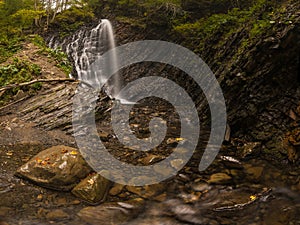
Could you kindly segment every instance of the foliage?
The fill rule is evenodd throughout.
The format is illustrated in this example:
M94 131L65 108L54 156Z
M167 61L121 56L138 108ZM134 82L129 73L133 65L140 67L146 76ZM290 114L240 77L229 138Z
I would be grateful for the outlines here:
M55 59L57 63L56 66L57 66L63 70L67 75L71 73L72 69L72 66L68 59L67 55L60 49L55 49L47 48L46 50L50 56L51 56Z
M17 58L14 58L12 63L8 65L0 66L0 86L4 86L9 84L25 82L32 80L35 76L39 76L41 73L41 69L38 65L30 63L27 61L21 60Z
M30 37L30 41L40 48L40 49L39 53L48 55L48 57L52 57L56 62L56 66L62 69L66 74L67 75L71 73L72 67L71 63L70 63L66 54L60 49L54 49L48 48L44 40L41 36L37 35L31 35Z
M34 20L46 15L46 14L45 10L39 10L25 9L21 9L17 11L17 12L10 16L12 20L14 20L17 25L15 26L19 26L22 30L23 29L29 28L33 26L33 22Z
M204 43L210 42L208 40L213 40L215 36L222 37L224 41L237 30L236 29L242 25L246 25L252 29L249 32L249 39L258 38L262 33L267 31L271 27L272 13L274 3L266 0L256 0L254 4L248 9L233 8L226 13L214 14L210 16L201 18L195 22L178 24L174 23L174 31L186 38L190 40L196 39L196 42L199 43L197 47L200 51L204 47ZM246 47L246 44L250 42L247 40L243 40L243 47ZM219 44L220 46L224 43L221 41ZM217 39L222 40L221 38ZM191 43L195 44L194 42Z
M0 63L6 62L5 61L19 50L23 47L22 46L20 43L20 40L22 39L15 37L17 38L9 38L6 36L0 36Z
M92 22L94 18L95 18L93 13L88 11L83 8L71 7L71 8L64 11L56 16L56 18L51 24L52 27L60 31L61 36L65 36L75 31L84 24Z

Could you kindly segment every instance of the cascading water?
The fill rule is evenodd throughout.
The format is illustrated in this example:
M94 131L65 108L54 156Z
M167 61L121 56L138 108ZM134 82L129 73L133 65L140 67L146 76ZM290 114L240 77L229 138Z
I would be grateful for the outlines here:
M73 36L71 41L66 48L66 52L71 59L73 60L78 79L82 81L87 81L91 77L90 75L91 71L89 69L93 62L107 51L110 50L112 51L111 57L106 64L108 66L113 70L117 68L118 64L118 59L115 47L116 47L113 29L110 21L106 19L102 19L98 26L89 31L85 31L81 30ZM116 96L119 92L121 87L122 82L118 72L115 73L112 81L106 84L107 78L100 74L95 80L99 86L105 84L105 92L112 98L116 98Z

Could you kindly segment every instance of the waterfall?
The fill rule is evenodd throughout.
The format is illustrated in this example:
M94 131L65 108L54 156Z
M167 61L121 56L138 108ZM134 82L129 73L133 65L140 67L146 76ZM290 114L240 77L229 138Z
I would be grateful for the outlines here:
M110 21L106 19L102 19L100 23L94 28L88 31L81 30L76 33L71 37L71 41L66 47L66 52L72 60L74 64L76 73L79 80L86 81L90 78L91 71L89 70L90 66L93 62L107 51L110 50L112 51L112 56L106 64L111 69L116 69L118 65L118 57L116 51L116 46L113 29ZM115 98L120 90L121 86L121 78L119 73L115 73L112 81L107 84L107 78L101 75L94 80L100 85L98 86L105 84L104 90L111 98Z

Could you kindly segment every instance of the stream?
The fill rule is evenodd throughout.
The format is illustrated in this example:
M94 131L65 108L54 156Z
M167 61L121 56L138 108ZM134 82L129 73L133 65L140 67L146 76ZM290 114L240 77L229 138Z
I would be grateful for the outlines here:
M236 148L230 144L223 145L219 155L208 169L202 172L198 172L198 165L202 150L198 148L192 158L184 168L180 170L176 176L158 184L141 187L126 186L117 184L113 185L105 202L97 206L91 206L68 192L60 192L43 188L14 176L15 170L39 152L49 146L60 144L74 146L75 142L72 137L57 130L51 131L44 131L34 127L13 116L1 116L1 132L0 161L2 169L0 173L0 224L114 224L212 224L258 224L269 225L284 224L293 225L300 224L299 168L286 165L275 166L259 157L235 157ZM139 161L154 162L165 155L158 149L143 156L127 151L110 151L117 158ZM111 149L119 149L115 136L109 135L110 131L106 121L97 125L102 132L100 136ZM134 117L131 124L141 135L147 136L147 128L136 124L148 124L143 118L148 118L149 108L142 106L138 113L144 112L144 116ZM168 144L172 143L172 134L176 133L175 124L170 123L171 129L167 136ZM163 117L164 117L163 109L154 111ZM161 149L167 149L165 144ZM171 130L173 125L175 130Z

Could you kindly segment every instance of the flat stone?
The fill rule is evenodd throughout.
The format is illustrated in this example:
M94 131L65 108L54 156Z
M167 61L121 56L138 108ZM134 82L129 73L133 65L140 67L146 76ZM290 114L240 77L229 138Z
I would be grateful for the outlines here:
M224 173L216 173L211 175L209 180L208 181L209 184L226 184L230 183L230 182L232 179L228 174Z
M49 211L51 212L47 213L46 218L50 220L56 220L65 219L69 218L69 215L65 212L63 210L57 209L58 210Z
M128 211L120 206L116 203L105 203L101 205L94 207L87 207L82 209L78 214L79 217L84 221L90 224L94 224L109 225L113 224L116 225L124 223L128 218L128 214L127 216Z
M26 163L18 169L15 175L22 178L29 180L41 186L57 190L62 190L66 191L70 190L82 179L86 177L92 170L77 150L73 148L65 146L59 145L61 146L55 146L45 150L39 153Z

